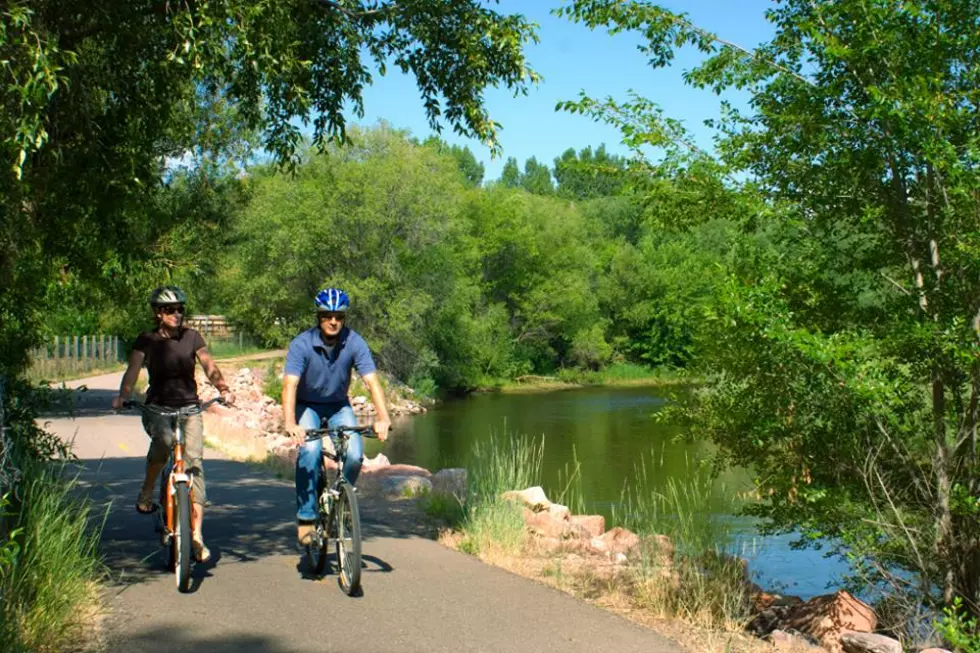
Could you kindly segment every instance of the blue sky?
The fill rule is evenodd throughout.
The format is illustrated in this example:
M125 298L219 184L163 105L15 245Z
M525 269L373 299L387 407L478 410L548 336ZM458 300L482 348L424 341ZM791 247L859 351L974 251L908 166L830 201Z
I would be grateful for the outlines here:
M550 10L562 4L561 0L501 0L498 10L504 13L521 13L539 25L540 43L526 51L532 67L545 78L527 97L515 97L506 89L490 89L485 100L492 118L505 127L499 136L504 155L492 161L489 150L476 140L459 137L448 126L443 129L444 140L468 146L487 167L486 179L498 178L506 157L513 156L522 164L531 155L548 164L568 147L580 148L606 143L609 150L623 152L616 129L595 123L588 118L554 111L557 101L576 98L582 89L591 96L625 99L630 88L661 105L668 115L683 121L703 148L711 148L711 135L701 122L717 116L720 99L710 92L685 87L680 74L698 63L699 54L691 48L681 52L670 69L653 70L637 50L638 36L623 34L612 36L550 15ZM672 10L686 12L694 23L740 45L751 47L767 40L773 32L763 13L774 4L771 0L674 0L662 3ZM364 93L365 117L359 122L368 126L382 119L421 138L431 134L413 77L389 69L388 76L380 77ZM745 98L727 96L736 106Z

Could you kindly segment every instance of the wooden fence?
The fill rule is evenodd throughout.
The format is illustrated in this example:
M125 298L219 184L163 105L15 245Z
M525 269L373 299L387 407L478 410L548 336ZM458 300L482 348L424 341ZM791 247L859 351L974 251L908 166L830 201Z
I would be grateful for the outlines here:
M100 369L111 369L123 360L124 348L118 336L96 335L92 336L55 336L46 343L31 352L32 363L29 374L32 378L53 380L63 377Z

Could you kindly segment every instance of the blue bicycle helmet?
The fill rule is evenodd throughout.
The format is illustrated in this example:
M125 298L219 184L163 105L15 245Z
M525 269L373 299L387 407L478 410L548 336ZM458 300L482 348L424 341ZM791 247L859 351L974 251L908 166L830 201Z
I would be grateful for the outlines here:
M346 293L340 289L334 288L327 288L320 291L316 296L314 301L317 311L326 312L346 312L350 307L350 302Z

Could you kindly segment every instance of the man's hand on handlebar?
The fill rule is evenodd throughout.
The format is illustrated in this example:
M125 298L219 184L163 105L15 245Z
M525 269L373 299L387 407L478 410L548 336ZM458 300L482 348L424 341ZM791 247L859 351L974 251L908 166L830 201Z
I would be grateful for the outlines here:
M378 420L373 423L374 430L377 435L379 440L383 442L386 441L391 425L390 421L382 420Z
M285 427L286 434L296 442L301 445L306 442L306 428L299 425L294 425Z

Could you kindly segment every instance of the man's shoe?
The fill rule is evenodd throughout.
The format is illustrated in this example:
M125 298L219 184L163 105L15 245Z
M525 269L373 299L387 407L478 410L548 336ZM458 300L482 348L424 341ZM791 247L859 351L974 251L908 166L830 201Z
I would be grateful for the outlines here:
M309 545L315 528L314 524L310 522L299 522L297 529L297 542L300 547L305 547Z

